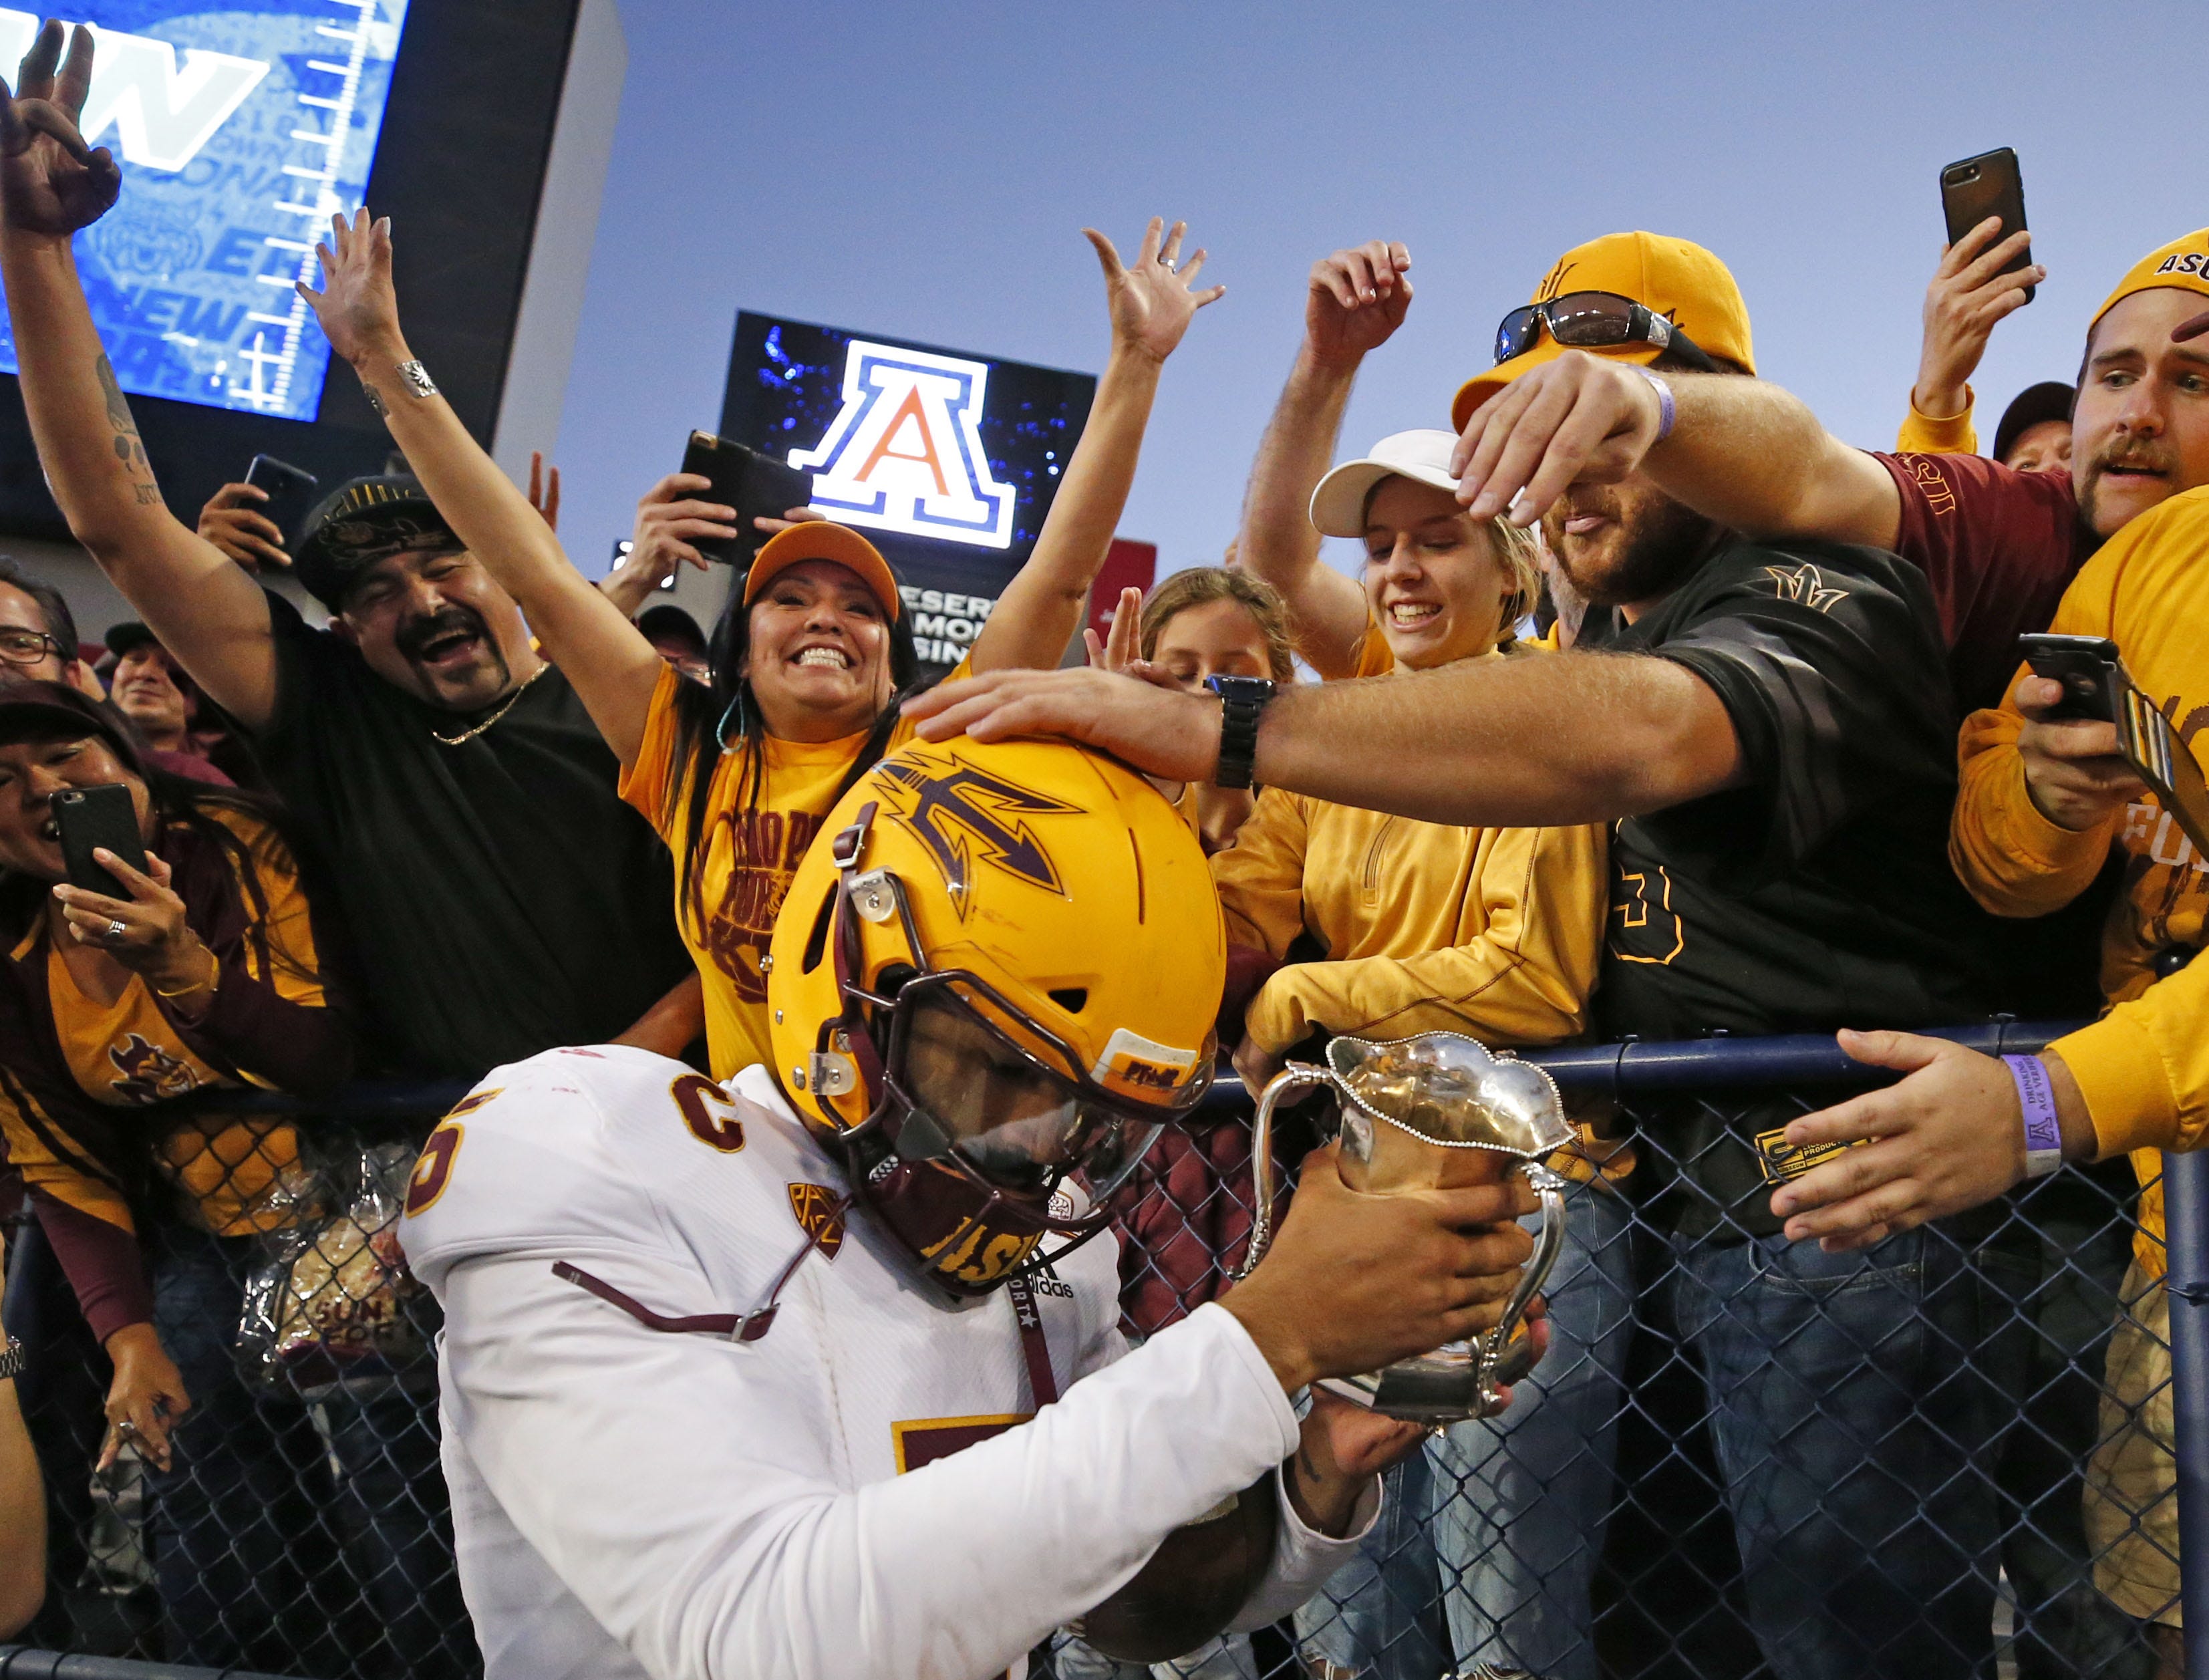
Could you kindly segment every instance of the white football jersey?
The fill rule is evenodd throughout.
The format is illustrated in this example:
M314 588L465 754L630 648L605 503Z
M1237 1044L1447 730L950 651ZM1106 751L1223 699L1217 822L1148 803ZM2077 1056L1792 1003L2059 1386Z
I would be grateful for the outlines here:
M1100 1236L1034 1282L1060 1400L1037 1414L1012 1300L1002 1292L956 1305L915 1278L892 1240L852 1208L838 1164L804 1132L763 1068L721 1086L649 1051L609 1047L553 1051L497 1070L437 1128L417 1168L401 1231L409 1262L444 1306L440 1406L462 1584L492 1679L819 1680L976 1680L1022 1671L1024 1653L1126 1584L1169 1530L1200 1518L1282 1462L1298 1438L1294 1412L1262 1356L1232 1316L1211 1304L1130 1353L1119 1334L1115 1242ZM1285 1496L1274 1567L1237 1623L1256 1627L1301 1601L1355 1549L1305 1529ZM731 1317L775 1310L755 1340L730 1334Z

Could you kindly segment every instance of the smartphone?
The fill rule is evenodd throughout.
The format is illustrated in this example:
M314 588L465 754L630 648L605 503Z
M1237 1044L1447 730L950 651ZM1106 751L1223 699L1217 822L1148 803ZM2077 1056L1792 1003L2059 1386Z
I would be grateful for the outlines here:
M760 516L780 518L791 509L806 504L811 494L812 476L749 447L703 431L691 431L682 468L683 473L707 478L713 486L699 497L734 507L739 536L735 539L701 539L693 544L707 559L745 569L767 537L753 522Z
M2116 722L2117 693L2129 683L2115 641L2106 638L2039 633L2019 635L2019 650L2036 675L2062 683L2066 694L2053 713L2056 717Z
M630 539L620 539L614 543L612 553L611 569L618 569L633 551L634 544ZM656 586L659 591L671 592L675 588L678 573L671 572Z
M2055 716L2111 721L2116 727L2120 755L2142 780L2202 858L2209 858L2209 785L2192 752L2164 714L2138 688L2122 661L2116 642L2105 638L2029 633L2019 637L2019 649L2036 674L2062 683L2067 693Z
M248 467L243 482L266 491L269 498L266 503L248 504L271 520L283 533L283 546L290 551L313 504L319 481L315 475L268 455L257 453Z
M1949 244L1990 216L1999 216L2003 225L1994 243L2026 227L2019 165L2014 149L2004 148L1944 166L1939 176ZM2002 273L2019 271L2032 265L2029 244L2007 264ZM2024 289L2026 300L2031 301L2037 288L2029 286Z
M76 887L129 902L133 895L103 866L93 860L93 850L104 847L134 869L145 873L147 864L136 811L129 788L119 783L65 790L54 795L52 804L68 882Z

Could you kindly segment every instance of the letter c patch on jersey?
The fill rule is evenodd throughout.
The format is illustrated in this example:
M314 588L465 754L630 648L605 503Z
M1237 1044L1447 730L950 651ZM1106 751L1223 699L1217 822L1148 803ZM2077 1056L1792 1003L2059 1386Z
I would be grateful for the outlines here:
M671 1082L670 1093L691 1135L720 1153L735 1153L746 1147L743 1126L734 1116L732 1102L722 1087L708 1078L694 1072L683 1074Z

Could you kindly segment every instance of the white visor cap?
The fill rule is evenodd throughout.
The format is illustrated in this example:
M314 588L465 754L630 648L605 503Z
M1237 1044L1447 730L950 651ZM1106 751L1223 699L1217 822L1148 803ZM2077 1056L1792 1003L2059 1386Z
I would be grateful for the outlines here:
M1363 536L1367 499L1375 486L1389 476L1399 476L1454 493L1458 481L1449 472L1449 458L1458 439L1454 432L1431 429L1401 431L1381 438L1363 458L1337 465L1315 489L1309 508L1310 522L1321 535L1356 539Z

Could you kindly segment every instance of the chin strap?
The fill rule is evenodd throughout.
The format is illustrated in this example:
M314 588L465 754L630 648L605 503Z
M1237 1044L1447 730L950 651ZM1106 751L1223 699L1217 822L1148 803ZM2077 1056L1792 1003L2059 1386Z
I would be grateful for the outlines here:
M834 972L843 1008L837 1027L846 1041L840 1051L854 1063L870 1112L881 1104L884 1068L862 1005L852 997L862 972L861 937L853 886L867 836L879 805L870 801L861 807L853 823L838 833L832 844L832 859L840 872L833 932ZM843 1124L816 1088L814 1099L833 1124Z

